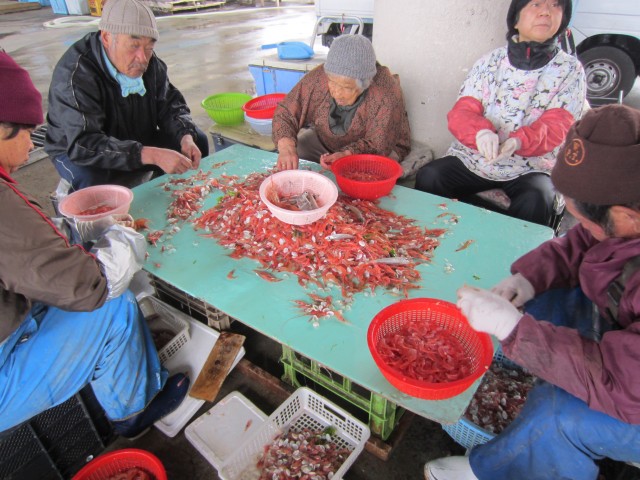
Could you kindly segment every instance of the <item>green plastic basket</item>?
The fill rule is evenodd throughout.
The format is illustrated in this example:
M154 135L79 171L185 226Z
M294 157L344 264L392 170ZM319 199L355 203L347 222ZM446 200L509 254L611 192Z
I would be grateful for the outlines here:
M201 105L205 109L212 120L218 124L227 126L238 125L244 123L244 113L241 107L253 98L250 95L242 93L222 93L212 95L207 97L203 100Z

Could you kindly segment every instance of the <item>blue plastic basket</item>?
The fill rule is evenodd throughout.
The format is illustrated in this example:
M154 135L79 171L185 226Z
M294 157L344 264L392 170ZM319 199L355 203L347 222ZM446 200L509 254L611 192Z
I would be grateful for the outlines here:
M442 425L443 430L447 433L459 444L468 450L478 445L484 444L497 435L483 429L463 416L456 424L448 425ZM504 354L499 344L492 361L498 363L507 368L514 369L520 369L523 368L507 358Z
M479 427L472 422L463 417L456 424L450 425L443 425L442 428L447 433L459 444L467 449L471 449L475 446L483 444L492 439L496 435Z

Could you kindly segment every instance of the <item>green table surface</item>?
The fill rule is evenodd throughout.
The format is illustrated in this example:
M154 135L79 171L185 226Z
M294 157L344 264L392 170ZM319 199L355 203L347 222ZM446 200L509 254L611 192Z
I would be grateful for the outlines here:
M178 233L164 243L165 248L150 246L145 268L149 272L186 293L207 303L252 328L402 407L440 423L449 424L458 422L480 382L476 381L469 389L452 398L444 400L424 400L406 395L390 384L380 373L368 349L366 337L369 323L378 311L401 299L381 288L372 293L356 293L350 310L345 312L348 325L332 319L320 321L320 326L314 327L307 317L301 315L293 300L308 300L307 290L299 285L295 275L289 274L282 282L268 282L258 277L253 270L260 267L256 261L245 258L237 260L229 257L230 251L220 246L214 239L202 237L187 221ZM417 266L422 276L421 288L410 291L411 298L430 297L455 302L457 288L465 284L488 288L509 274L510 264L517 258L553 236L552 230L548 228L400 186L395 186L391 194L379 201L381 207L415 219L418 225L430 228L449 228L448 232L435 252L432 262ZM228 162L210 171L211 177L223 174L244 176L253 172L267 171L275 165L277 154L235 144L202 160L201 168L206 171L215 163ZM170 194L161 187L171 176L163 176L134 189L134 198L130 212L136 218L148 218L152 230L164 228L167 224L165 212L171 200ZM214 206L221 193L215 189L206 200L203 209ZM459 216L458 223L447 223L448 216L438 218L445 211ZM468 248L456 251L466 240L475 240ZM319 170L319 165L306 162L304 167ZM235 270L235 279L226 278L230 270ZM340 297L339 289L332 291L334 299ZM187 177L196 172L181 175Z

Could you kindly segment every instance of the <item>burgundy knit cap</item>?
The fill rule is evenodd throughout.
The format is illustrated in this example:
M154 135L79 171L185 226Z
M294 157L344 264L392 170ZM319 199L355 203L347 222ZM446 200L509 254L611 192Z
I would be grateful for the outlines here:
M21 67L5 52L0 52L0 122L6 122L29 125L38 125L44 122L42 106L42 97L38 90L35 88L27 71Z
M640 111L624 105L615 104L601 107L588 111L583 118L572 126L551 173L553 183L560 193L579 201L596 205L622 205L640 201Z

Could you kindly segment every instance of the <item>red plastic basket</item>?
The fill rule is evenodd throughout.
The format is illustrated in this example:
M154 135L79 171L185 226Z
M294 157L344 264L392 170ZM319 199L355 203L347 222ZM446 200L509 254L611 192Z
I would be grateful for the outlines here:
M387 380L399 390L409 395L423 399L436 400L450 398L464 391L489 368L493 355L493 347L490 335L473 330L458 308L453 304L442 300L426 298L418 298L397 302L383 309L373 319L368 330L367 340L370 351L376 364ZM377 349L379 339L397 331L409 322L425 322L436 327L443 327L458 339L472 361L472 373L463 379L444 383L432 383L418 380L402 375L384 362Z
M274 93L257 97L244 104L242 108L248 117L259 119L268 119L273 118L277 104L285 98L286 94L282 93Z
M403 172L402 168L397 161L387 157L368 154L358 154L342 157L331 164L331 168L336 178L338 185L343 192L353 198L372 200L388 195ZM366 180L358 180L358 178L370 177Z
M137 449L121 449L99 456L83 467L76 475L72 477L72 480L102 480L106 479L133 468L138 468L151 475L154 480L167 480L166 471L160 460L154 455L148 451Z

